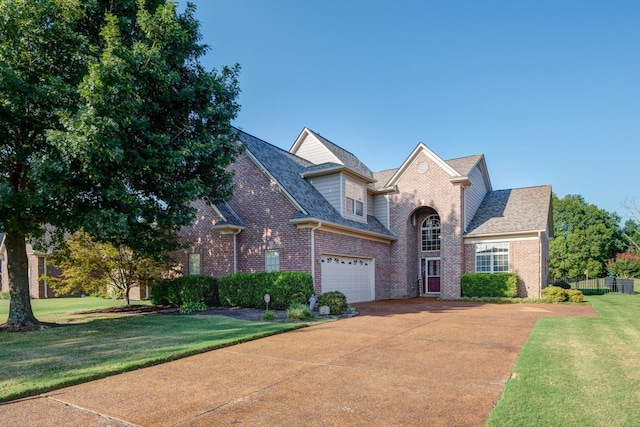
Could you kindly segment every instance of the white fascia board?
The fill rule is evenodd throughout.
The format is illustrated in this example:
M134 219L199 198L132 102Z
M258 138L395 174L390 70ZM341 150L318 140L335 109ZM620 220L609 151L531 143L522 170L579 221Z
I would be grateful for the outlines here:
M423 153L437 165L452 177L458 177L462 176L447 163L430 149L422 142L420 142L399 168L386 185L388 187L393 187L411 164L413 163L420 153Z

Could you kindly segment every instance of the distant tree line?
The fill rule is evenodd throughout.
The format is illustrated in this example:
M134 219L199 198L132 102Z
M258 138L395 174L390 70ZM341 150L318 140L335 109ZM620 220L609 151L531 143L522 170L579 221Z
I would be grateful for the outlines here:
M622 218L616 212L609 212L585 201L581 195L567 195L561 199L553 194L554 238L550 243L550 259L549 263L551 280L562 279L590 278L610 276L626 278L640 278L640 226L638 222L640 212L635 204L625 205L631 218L622 223Z

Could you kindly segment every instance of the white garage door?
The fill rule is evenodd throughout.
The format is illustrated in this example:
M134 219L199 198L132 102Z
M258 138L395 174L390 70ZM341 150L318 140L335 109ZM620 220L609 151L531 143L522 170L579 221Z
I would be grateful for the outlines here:
M322 293L336 290L346 294L348 304L375 300L374 281L375 283L374 264L372 259L345 257L329 255L323 255L321 259L321 271Z

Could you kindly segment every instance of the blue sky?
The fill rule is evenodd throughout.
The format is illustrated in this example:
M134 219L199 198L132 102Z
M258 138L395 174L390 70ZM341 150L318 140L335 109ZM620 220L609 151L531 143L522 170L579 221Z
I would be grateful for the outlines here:
M212 48L202 62L209 69L239 63L242 68L240 80L242 109L234 124L249 133L287 150L305 125L356 155L374 171L398 167L421 140L443 159L484 153L494 190L551 184L557 195L578 194L599 207L627 218L624 201L640 200L638 173L640 162L640 1L430 1L195 0L204 42Z

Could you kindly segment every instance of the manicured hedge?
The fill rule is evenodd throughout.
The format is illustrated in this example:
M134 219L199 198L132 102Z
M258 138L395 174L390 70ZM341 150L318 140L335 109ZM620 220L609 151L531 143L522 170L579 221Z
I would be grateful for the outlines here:
M151 302L155 305L172 305L181 306L185 304L203 303L207 306L211 307L220 305L218 293L218 279L214 277L201 275L188 275L164 280L153 285L151 292Z
M279 272L238 273L222 277L219 284L219 296L221 305L232 307L236 306L252 308L267 308L264 299L265 294L270 294L269 308L276 310L286 310L292 302L296 302L308 304L308 300L314 292L313 281L310 274L302 272L283 271Z
M514 273L497 273L493 274L483 273L466 273L461 276L462 297L502 297L513 298L517 296L518 282L518 276Z

